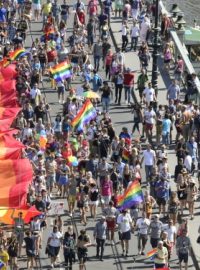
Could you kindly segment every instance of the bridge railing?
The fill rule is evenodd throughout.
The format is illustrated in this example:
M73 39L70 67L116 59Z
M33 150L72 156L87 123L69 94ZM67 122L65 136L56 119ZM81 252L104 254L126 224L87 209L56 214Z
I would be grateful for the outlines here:
M185 46L181 41L178 35L178 32L179 30L176 31L174 26L174 28L170 29L170 34L173 40L175 48L175 57L179 54L182 58L184 62L184 67L185 69L189 74L196 73L194 68L188 56L188 54L187 50ZM196 104L200 105L200 82L198 76L195 81L197 86L198 92L190 97L192 98L190 99L194 100ZM167 10L164 5L162 0L159 1L159 6L160 12L161 14L165 14L170 17L171 15ZM186 82L183 83L186 84Z

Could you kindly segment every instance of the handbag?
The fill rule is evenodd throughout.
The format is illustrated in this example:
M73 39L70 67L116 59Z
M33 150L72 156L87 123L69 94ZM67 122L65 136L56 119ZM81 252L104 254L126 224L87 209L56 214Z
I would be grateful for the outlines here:
M197 243L200 244L200 234L197 239Z

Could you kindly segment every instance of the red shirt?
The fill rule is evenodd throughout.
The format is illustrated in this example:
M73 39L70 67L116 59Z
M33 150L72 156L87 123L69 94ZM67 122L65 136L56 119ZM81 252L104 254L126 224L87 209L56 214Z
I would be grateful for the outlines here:
M47 56L48 62L54 62L57 57L57 53L56 50L52 50L47 52Z
M80 23L84 25L85 23L85 13L81 11L79 12L77 12L78 18Z
M113 55L111 54L110 54L106 56L106 60L105 61L107 66L110 66L112 62Z
M132 73L124 73L124 85L127 86L132 86L134 83L134 74Z

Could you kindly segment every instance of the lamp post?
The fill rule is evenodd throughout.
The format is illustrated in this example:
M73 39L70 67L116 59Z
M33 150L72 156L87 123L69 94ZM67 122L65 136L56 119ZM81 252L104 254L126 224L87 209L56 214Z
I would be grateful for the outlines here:
M159 0L156 0L155 11L155 21L154 32L153 47L153 51L152 55L153 59L152 70L152 86L155 90L157 94L158 84L158 66L157 62L158 58L158 46L159 48L158 41L159 36L158 38L159 31L158 27L159 5Z

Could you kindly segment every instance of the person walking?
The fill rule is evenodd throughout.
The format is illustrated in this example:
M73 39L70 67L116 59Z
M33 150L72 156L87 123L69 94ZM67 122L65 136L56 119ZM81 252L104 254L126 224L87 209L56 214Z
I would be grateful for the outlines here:
M72 226L69 226L67 230L64 235L63 242L63 248L65 263L65 264L68 268L68 263L69 265L69 269L71 270L72 268L73 261L75 260L75 249L76 239L76 235L73 230Z
M100 261L103 261L104 250L106 238L107 230L106 216L102 216L100 220L100 221L97 222L95 226L93 235L96 240L96 245L97 243L96 250L96 257L100 259Z
M154 218L151 222L149 228L150 238L150 242L153 249L157 247L159 242L161 238L162 227L163 225L161 221L159 219L159 215L156 214L154 217Z
M145 169L147 184L150 181L153 169L154 165L155 167L156 161L156 155L154 150L150 148L152 147L151 146L149 143L146 150L144 150L142 159L141 160L141 165L144 161Z
M86 259L87 261L88 247L91 246L91 241L89 236L86 232L85 230L81 230L80 233L80 235L78 237L77 244L77 248L79 263L79 270L84 270L86 269L85 265Z
M119 238L121 242L122 250L122 256L124 256L128 257L129 247L129 242L131 238L131 234L132 224L132 219L127 209L124 209L120 215L119 215L117 219L117 223L119 227Z
M126 51L126 48L128 44L128 39L129 29L127 23L127 21L123 21L122 26L122 51Z
M182 262L184 262L184 266L185 270L189 269L188 268L188 260L191 250L191 243L190 239L187 235L187 230L183 230L181 235L177 238L176 247L176 249L179 261L179 269L182 270Z
M130 102L133 89L134 85L134 79L135 75L134 74L131 70L132 69L128 68L124 71L124 80L123 85L124 83L125 96L125 100L126 104L130 105Z
M159 269L164 268L167 264L168 256L168 252L167 248L162 244L164 244L163 241L159 241L158 244L157 249L157 253L156 253L154 262L155 264L155 269Z
M141 255L145 255L145 249L148 239L148 230L150 225L150 221L146 216L145 212L143 212L142 215L142 217L137 220L135 229L138 230L138 254Z
M51 268L54 268L56 263L57 258L59 253L62 242L62 233L58 231L58 227L56 226L53 227L53 232L51 232L49 236L47 241L47 245L49 250L49 254L51 258Z
M133 26L132 26L130 35L131 37L131 45L130 50L134 49L134 51L136 51L138 42L138 40L140 33L140 29L138 24L137 21L133 21Z

